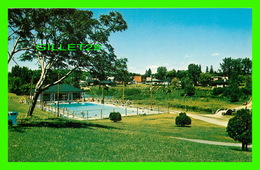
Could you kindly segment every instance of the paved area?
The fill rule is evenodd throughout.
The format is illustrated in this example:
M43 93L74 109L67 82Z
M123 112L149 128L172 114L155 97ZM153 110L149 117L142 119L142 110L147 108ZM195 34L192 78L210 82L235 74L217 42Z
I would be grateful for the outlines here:
M209 144L214 145L229 146L233 146L240 147L243 145L240 143L230 143L226 142L210 141L206 140L192 139L177 137L169 137L171 138L183 140L194 142L198 143ZM252 145L249 145L248 148L252 148Z

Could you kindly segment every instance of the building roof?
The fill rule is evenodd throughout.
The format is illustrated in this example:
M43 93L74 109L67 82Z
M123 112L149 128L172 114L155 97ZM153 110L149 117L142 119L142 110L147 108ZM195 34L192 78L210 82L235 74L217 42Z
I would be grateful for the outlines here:
M60 84L60 92L84 92L84 90L76 88L67 84ZM58 91L58 85L55 85L48 88L48 89L43 92L47 93L56 92Z

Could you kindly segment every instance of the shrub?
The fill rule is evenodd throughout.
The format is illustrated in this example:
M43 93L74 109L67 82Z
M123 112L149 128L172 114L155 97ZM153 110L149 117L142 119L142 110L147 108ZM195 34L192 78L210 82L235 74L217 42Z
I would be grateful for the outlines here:
M120 113L118 112L111 112L109 116L109 118L110 120L115 122L123 120L122 119L122 117Z
M223 93L225 89L220 87L216 88L214 88L213 91L213 95L216 95L214 96L219 95Z
M177 116L175 120L175 124L178 126L180 126L184 127L186 125L190 125L191 124L191 120L189 116L186 115L186 113L180 113L179 116Z

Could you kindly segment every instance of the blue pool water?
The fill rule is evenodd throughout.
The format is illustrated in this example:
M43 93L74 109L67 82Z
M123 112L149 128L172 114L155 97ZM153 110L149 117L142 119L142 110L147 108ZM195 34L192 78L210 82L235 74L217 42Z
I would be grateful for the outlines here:
M144 109L130 108L121 107L117 107L112 105L99 104L93 103L83 102L85 103L76 103L64 104L60 104L60 109L63 109L64 107L64 110L68 109L70 111L74 111L75 115L77 115L81 117L84 115L85 119L86 117L91 118L100 117L105 118L109 117L110 112L120 112L122 116L134 115L147 113L147 115L149 111ZM65 116L66 116L66 112L65 111Z

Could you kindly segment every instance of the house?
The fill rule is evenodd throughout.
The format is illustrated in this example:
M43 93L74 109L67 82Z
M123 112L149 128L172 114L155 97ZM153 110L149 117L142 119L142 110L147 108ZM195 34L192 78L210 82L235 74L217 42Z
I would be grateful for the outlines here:
M133 81L136 83L143 83L144 81L144 77L142 76L133 76Z
M210 85L213 87L226 87L224 86L228 85L228 77L222 76L212 76L211 79Z
M223 80L225 83L228 79L228 77L226 76L212 76L211 79L211 81Z
M165 86L170 85L170 80L160 80L155 78L147 77L146 78L146 83L147 85L151 84L156 85L167 85Z
M41 93L38 99L38 100L43 101L57 101L58 97L58 93L59 95L59 100L68 101L74 101L74 100L82 98L85 94L85 91L81 89L76 88L67 84L60 84L59 87L56 85L49 87L48 89Z
M111 86L116 86L116 83L111 81L106 80L104 81L100 81L99 83L100 85Z
M97 80L87 80L86 85L88 86L92 86L100 84L99 83L99 81Z

